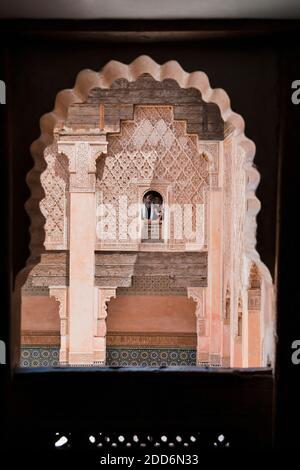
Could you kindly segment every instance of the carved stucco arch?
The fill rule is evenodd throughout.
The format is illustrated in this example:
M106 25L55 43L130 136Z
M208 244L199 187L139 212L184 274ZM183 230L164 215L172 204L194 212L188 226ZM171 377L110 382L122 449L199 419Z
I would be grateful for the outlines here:
M55 134L61 129L67 117L69 108L72 104L84 102L93 88L109 89L114 81L124 78L129 82L135 82L142 74L149 74L157 81L172 79L176 81L181 88L193 88L199 91L205 103L215 103L219 109L226 128L230 131L236 146L244 155L244 168L246 179L246 202L245 227L243 242L245 260L243 285L248 281L249 266L255 261L261 274L265 290L269 293L266 313L268 328L267 340L269 344L268 350L273 340L273 323L274 301L272 277L269 271L261 260L256 248L256 216L260 209L260 203L255 194L260 178L259 173L253 164L255 153L255 143L245 136L245 124L243 118L238 114L232 111L227 93L222 89L212 89L207 76L204 72L198 71L188 73L175 61L169 61L161 65L157 63L148 56L140 56L128 65L114 60L108 62L100 72L89 70L83 70L77 76L74 88L61 91L57 94L53 111L42 116L40 120L41 136L31 144L31 151L34 161L34 166L27 175L27 183L31 191L31 195L25 206L30 219L30 255L26 267L18 277L15 288L21 287L29 271L38 261L43 248L45 218L41 213L39 205L44 196L40 180L41 175L45 168L44 151L53 143ZM205 151L210 164L212 163L212 156ZM102 150L95 161L102 155Z
M157 190L155 184L155 182L152 187L152 185L150 186L145 190L143 190L142 194L142 198L144 198L146 194L153 191L154 192L158 192L156 193L160 194L161 197L164 201L163 195L162 197L161 191Z

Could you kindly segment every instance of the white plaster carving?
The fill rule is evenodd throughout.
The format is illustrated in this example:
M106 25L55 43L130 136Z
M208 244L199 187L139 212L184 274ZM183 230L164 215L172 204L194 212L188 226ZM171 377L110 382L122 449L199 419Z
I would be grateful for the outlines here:
M96 143L93 141L91 142L87 140L79 141L68 141L62 140L58 142L58 152L67 156L69 160L70 182L69 186L70 192L95 192L95 183L96 161L98 157L102 153L106 153L107 147L107 142L105 141Z
M97 179L97 191L102 193L101 203L112 204L115 208L118 221L120 218L118 201L120 196L128 195L128 203L139 203L143 199L137 199L136 192L137 181L149 182L150 188L160 191L160 185L170 185L169 198L164 198L164 203L181 204L194 204L191 208L191 224L185 224L186 229L181 240L176 243L192 239L192 234L196 227L196 204L204 204L205 193L209 185L208 173L210 168L207 159L198 151L198 136L186 134L186 122L174 120L172 106L135 106L134 121L122 121L120 134L108 134L108 144L107 157L100 162L99 172L102 176ZM208 147L215 152L218 144L214 143ZM107 243L111 244L110 240L103 240L101 244L103 248ZM173 220L171 221L170 234L174 234ZM204 216L200 222L205 223ZM115 243L120 244L119 238ZM175 218L174 224L179 220Z
M45 149L44 155L47 166L45 170L41 175L41 184L45 192L45 196L40 203L40 208L42 213L45 218L45 245L46 249L67 249L67 201L66 192L68 188L69 176L68 161L62 156L57 156L57 144L55 143Z

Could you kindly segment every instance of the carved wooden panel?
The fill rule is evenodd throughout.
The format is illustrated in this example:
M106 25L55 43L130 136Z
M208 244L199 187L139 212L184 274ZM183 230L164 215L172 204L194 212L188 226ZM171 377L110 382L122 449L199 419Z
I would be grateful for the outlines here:
M49 294L48 290L49 286L65 286L69 284L69 269L68 262L69 256L67 252L59 251L61 252L47 252L42 255L40 261L31 271L22 289L22 293L26 295L47 295Z
M165 253L143 252L134 253L130 252L97 252L95 258L95 285L100 286L107 286L130 287L133 275L141 278L157 276L172 279L173 287L203 286L207 285L207 252Z
M109 89L95 87L90 90L87 100L83 103L77 103L70 106L66 126L73 128L92 128L100 126L99 109L100 103L104 108L102 118L104 126L114 132L119 131L121 120L133 119L134 108L135 104L151 104L155 105L168 104L174 106L174 117L178 120L187 120L187 132L198 134L199 139L206 140L224 140L224 123L218 106L213 103L206 103L198 89L192 87L186 88L181 88L175 79L166 79L158 82L148 73L140 75L135 81L130 82L124 78L115 80Z

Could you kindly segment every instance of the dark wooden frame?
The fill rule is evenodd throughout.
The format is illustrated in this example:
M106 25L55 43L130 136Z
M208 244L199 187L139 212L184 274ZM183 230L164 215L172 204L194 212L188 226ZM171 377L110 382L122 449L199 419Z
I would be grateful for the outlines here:
M179 430L228 433L236 447L259 448L293 447L297 445L297 436L292 431L292 423L299 411L296 386L300 368L291 363L291 342L300 337L299 324L296 272L297 236L294 219L297 209L297 142L300 126L300 108L291 103L291 81L300 78L300 54L297 50L297 38L300 32L300 21L238 21L8 21L0 23L3 41L1 47L1 76L7 83L7 105L1 107L3 137L0 142L3 168L1 185L3 192L1 199L6 241L2 281L2 304L0 320L1 338L7 343L7 366L0 366L1 388L1 416L6 424L0 444L4 443L12 449L46 447L50 433L59 430L77 433L85 433L92 429L113 430L126 432L156 430ZM44 40L58 42L79 41L94 41L95 39L109 41L127 41L139 43L154 43L158 41L207 41L217 46L218 41L252 41L273 44L276 49L280 76L278 94L280 113L278 160L278 189L275 279L278 286L278 340L275 379L271 370L177 370L96 370L17 370L15 366L19 351L19 318L11 318L11 297L13 278L13 245L12 207L13 193L12 180L14 155L12 147L13 119L10 103L13 93L9 85L11 70L11 48L26 42ZM78 406L78 395L84 404ZM40 437L33 442L33 435Z

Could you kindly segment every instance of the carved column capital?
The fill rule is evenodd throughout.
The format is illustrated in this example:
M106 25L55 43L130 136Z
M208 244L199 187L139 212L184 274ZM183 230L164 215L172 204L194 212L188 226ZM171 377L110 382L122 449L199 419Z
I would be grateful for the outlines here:
M116 298L116 289L114 288L100 288L99 291L99 301L98 318L101 319L106 319L107 315L107 302L109 302L111 298Z
M67 317L67 287L65 286L49 286L49 293L50 297L54 297L56 301L60 302L59 303L59 314L60 318L64 318Z
M201 364L203 361L203 357L206 353L208 356L208 352L206 349L206 339L208 327L205 312L205 288L201 287L188 287L187 292L188 298L192 298L196 304L196 308L195 312L196 318L197 345L196 357L197 365Z
M260 311L261 307L261 290L259 289L248 289L248 310L251 311Z
M200 287L188 287L187 290L188 298L192 298L193 301L196 302L196 309L195 314L197 318L204 318L204 288Z
M96 322L95 326L94 347L94 364L101 365L105 365L106 355L106 334L107 330L106 327L107 307L108 309L107 303L112 298L116 298L116 288L95 288L98 293L98 302L95 303L97 307L96 310L96 314L95 318Z
M101 153L107 154L107 140L99 141L68 141L62 140L58 142L58 152L67 156L69 160L70 181L69 186L71 192L95 192L95 183L96 161L98 157Z

